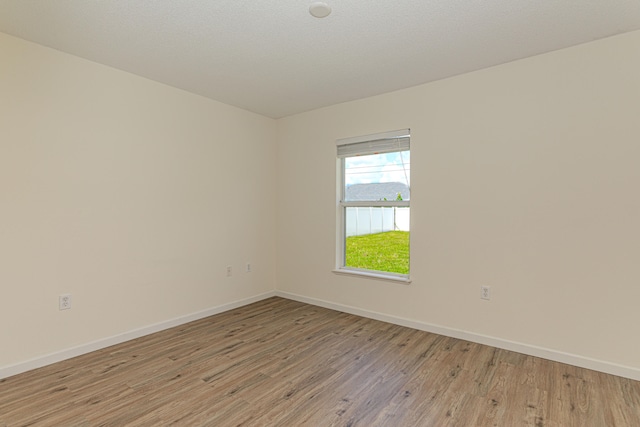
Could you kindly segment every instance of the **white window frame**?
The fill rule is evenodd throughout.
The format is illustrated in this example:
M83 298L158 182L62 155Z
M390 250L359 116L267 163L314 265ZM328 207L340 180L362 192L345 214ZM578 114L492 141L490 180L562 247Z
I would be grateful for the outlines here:
M410 151L410 129L400 130L357 137L340 139L336 141L337 149L337 198L336 202L337 208L337 233L336 268L333 272L339 274L354 275L383 280L410 283L410 274L403 274L350 267L345 266L346 236L346 208L351 207L410 207L410 200L363 201L345 201L345 158L361 155L406 151Z

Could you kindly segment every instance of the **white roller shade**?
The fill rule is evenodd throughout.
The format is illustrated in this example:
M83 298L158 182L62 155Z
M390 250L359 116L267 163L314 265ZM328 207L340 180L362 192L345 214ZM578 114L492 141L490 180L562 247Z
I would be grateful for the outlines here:
M336 141L337 147L337 154L339 158L356 156L409 150L410 146L409 129L357 137L341 139Z

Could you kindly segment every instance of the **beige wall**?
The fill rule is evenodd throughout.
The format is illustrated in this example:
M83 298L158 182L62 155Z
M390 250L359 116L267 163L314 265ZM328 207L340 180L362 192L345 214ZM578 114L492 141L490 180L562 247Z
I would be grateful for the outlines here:
M636 339L640 318L640 63L640 32L634 32L413 88L292 116L279 121L278 190L278 288L292 294L483 336L628 367L640 371L640 340ZM335 184L336 178L335 139L406 128L412 131L412 190L411 285L406 285L331 274L335 264ZM489 302L479 300L480 285L491 285L494 298Z
M0 34L0 368L154 324L272 291L275 286L275 153L276 121L65 54ZM72 293L73 309L58 312L58 294ZM235 267L234 277L226 278L225 265ZM241 273L247 260L253 263L252 273Z
M640 373L640 342L635 337L640 320L640 190L640 79L640 31L389 94L321 109L275 121L33 44L0 34L0 284L2 291L0 368L215 307L254 297L274 290L466 333L625 366ZM335 139L408 127L412 129L412 284L406 285L335 275ZM56 298L63 293L73 293L73 310L59 312ZM493 299L489 302L479 300L479 286L492 285ZM245 261L252 261L253 273L241 273ZM234 277L225 278L225 265L234 265Z

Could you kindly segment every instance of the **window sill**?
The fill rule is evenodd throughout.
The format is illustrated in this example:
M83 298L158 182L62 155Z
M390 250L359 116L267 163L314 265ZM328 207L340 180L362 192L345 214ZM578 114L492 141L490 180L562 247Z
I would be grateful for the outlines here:
M394 282L405 284L411 284L411 279L407 276L402 276L368 271L351 269L342 268L340 269L331 270L334 274L352 276L364 277L379 280Z

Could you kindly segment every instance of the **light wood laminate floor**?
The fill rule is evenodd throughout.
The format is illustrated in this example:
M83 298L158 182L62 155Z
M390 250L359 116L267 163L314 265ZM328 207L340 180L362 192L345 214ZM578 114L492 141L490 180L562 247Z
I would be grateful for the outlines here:
M640 426L640 382L386 323L279 298L270 299L9 378L0 381L0 426L407 426Z

